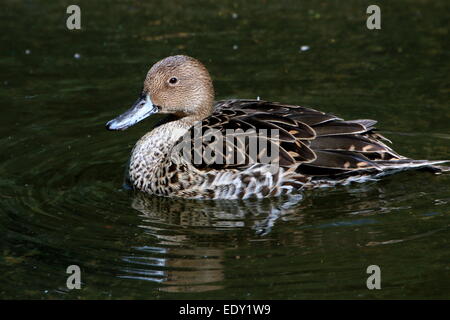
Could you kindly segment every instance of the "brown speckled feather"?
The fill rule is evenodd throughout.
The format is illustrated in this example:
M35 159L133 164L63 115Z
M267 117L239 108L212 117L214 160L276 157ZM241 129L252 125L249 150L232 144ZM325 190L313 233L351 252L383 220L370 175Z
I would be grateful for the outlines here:
M287 105L257 100L227 100L218 102L212 115L202 121L202 132L212 129L219 130L224 136L228 129L278 129L280 133L280 158L279 162L281 167L290 167L306 164L310 167L333 169L337 169L340 174L344 171L365 170L383 170L376 164L375 160L398 159L403 159L375 136L374 120L363 120L345 121L331 114L327 114L313 109L292 105ZM238 164L205 164L194 164L197 168L202 169L210 168L219 169L235 168L240 169L248 168L248 162ZM236 150L248 157L248 145L246 149ZM207 139L203 139L204 148L208 145ZM192 128L189 133L193 138L194 134ZM302 174L302 166L296 171Z

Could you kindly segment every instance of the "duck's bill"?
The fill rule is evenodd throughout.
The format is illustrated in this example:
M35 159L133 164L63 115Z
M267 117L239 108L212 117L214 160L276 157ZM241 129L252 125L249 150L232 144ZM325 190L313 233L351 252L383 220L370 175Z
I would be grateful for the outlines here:
M132 126L153 114L158 113L158 107L153 104L149 95L143 95L136 101L130 109L116 118L110 121L106 125L107 130L124 130Z

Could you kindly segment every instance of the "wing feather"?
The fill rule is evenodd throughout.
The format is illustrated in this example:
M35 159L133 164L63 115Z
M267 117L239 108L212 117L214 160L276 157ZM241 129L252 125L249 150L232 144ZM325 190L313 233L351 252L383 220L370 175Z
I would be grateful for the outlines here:
M364 119L346 121L333 115L310 108L257 100L225 100L217 102L214 113L201 122L203 134L211 128L227 136L223 144L223 149L217 150L225 159L224 163L210 163L194 164L197 168L232 169L244 169L255 163L262 163L261 153L271 153L267 150L273 148L278 150L277 162L283 167L294 167L299 174L318 176L327 176L366 171L372 171L377 172L386 166L386 161L406 159L396 153L382 141L388 140L375 131L376 120ZM269 131L275 128L279 133L278 137L268 136L262 138L258 145L258 155L255 160L248 143L240 144L234 142L251 130L258 132L263 129ZM216 146L218 142L213 139L206 139L201 142L203 148ZM192 128L188 134L193 137ZM246 161L236 161L237 158L244 159ZM202 150L200 156L206 157Z

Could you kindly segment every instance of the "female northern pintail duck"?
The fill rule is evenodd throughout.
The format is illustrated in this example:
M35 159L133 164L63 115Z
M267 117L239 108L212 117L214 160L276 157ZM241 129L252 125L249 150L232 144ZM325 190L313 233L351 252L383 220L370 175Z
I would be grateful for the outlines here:
M387 139L376 132L374 120L358 120L346 121L333 115L305 107L258 100L230 100L214 102L214 91L212 81L206 67L196 59L186 56L178 55L165 58L152 66L146 77L141 95L130 110L107 123L108 130L123 130L156 113L169 114L168 120L143 136L134 147L129 164L129 180L135 189L156 195L203 199L243 199L251 197L260 198L292 193L302 189L366 180L399 170L425 168L438 173L449 169L435 165L446 161L413 160L399 155L384 143ZM241 139L249 132L256 135L257 140ZM179 145L190 146L189 158ZM271 161L266 161L269 147L273 148ZM272 137L267 134L268 130L275 133ZM222 134L227 138L221 139L216 133ZM258 141L253 147L250 141ZM260 155L266 151L265 158ZM207 132L213 132L214 138Z

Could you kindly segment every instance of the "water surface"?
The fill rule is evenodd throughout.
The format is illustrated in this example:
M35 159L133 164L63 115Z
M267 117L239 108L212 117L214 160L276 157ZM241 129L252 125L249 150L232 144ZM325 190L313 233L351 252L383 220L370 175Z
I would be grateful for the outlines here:
M141 196L122 188L124 167L134 143L158 121L151 118L125 132L107 132L103 124L128 108L137 97L147 70L155 61L172 54L189 54L204 62L214 78L217 98L257 98L309 106L350 118L371 118L379 120L379 129L392 140L398 152L417 159L450 159L449 1L379 1L382 11L382 30L369 31L365 25L367 1L344 1L203 1L166 2L154 1L78 1L82 14L82 31L68 31L65 24L68 1L3 1L0 14L0 109L0 298L39 299L223 299L450 298L450 176L437 176L422 172L402 173L379 181L304 193L298 203L287 199L236 201L193 201ZM66 289L66 267L75 264L82 268L82 290ZM382 270L382 289L369 291L366 286L366 267L376 264Z

